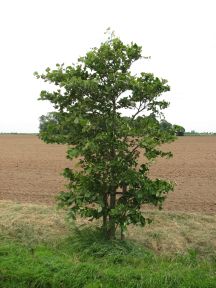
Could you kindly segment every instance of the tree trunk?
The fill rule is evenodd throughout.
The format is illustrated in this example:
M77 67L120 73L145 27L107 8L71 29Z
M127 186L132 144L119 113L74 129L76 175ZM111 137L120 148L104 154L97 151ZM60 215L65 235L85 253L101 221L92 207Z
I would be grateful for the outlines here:
M124 195L127 191L127 184L125 183L123 183L122 190L122 197L124 197ZM125 237L123 229L121 227L121 240L125 240Z
M110 215L109 214L109 218L108 229L107 238L110 240L115 239L115 219ZM115 208L116 202L116 189L117 188L113 187L111 192L110 195L110 210L114 208Z
M116 190L115 177L115 173L116 173L115 169L112 168L111 171L111 177L112 181L110 184L110 189L109 193L110 197L109 208L109 220L107 233L107 237L110 241L111 240L115 239L115 230L116 232L115 224L115 220L111 214L110 216L110 211L115 208L116 204ZM113 103L112 120L112 143L111 152L110 157L111 155L111 161L116 159L116 154L115 146L116 140L116 101L115 96L113 96L112 105Z
M125 240L125 235L122 228L121 229L121 240Z
M103 208L103 229L105 234L107 234L107 214L108 210L107 212L108 208L107 194L105 191L103 198L104 207Z

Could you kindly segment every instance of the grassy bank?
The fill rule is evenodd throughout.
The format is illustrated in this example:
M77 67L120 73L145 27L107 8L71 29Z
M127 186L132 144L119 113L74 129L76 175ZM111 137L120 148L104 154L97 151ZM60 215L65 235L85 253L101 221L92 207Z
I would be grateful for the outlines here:
M216 216L206 216L199 214L194 214L155 212L147 212L153 219L153 223L144 229L138 228L130 228L125 242L115 241L111 243L105 242L95 227L87 228L85 225L78 229L72 224L65 224L63 212L59 212L51 207L32 205L17 204L8 202L0 202L0 287L108 287L158 287L191 287L210 288L216 287L216 255L215 250Z

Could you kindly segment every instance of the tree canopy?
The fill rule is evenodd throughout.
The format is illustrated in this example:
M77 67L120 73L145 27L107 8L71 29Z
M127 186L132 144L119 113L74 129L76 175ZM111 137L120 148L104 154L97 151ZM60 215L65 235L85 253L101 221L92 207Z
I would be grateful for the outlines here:
M55 69L47 68L43 74L35 73L36 77L55 85L54 91L41 91L39 100L49 100L53 105L56 111L41 117L40 136L46 143L59 143L68 144L67 158L71 159L78 158L79 165L78 169L73 166L65 168L63 175L68 179L67 191L61 192L58 198L62 205L67 206L71 217L75 218L78 214L91 220L102 218L102 230L108 239L114 239L119 227L123 236L123 232L128 224L138 224L145 225L147 220L141 210L142 204L152 204L161 207L166 195L174 187L171 182L159 179L153 179L148 176L150 165L156 157L171 157L171 153L160 150L159 145L175 140L175 136L172 129L160 129L160 118L163 109L167 108L169 103L161 98L161 94L170 90L167 80L156 77L152 74L143 72L135 76L131 71L131 65L136 61L142 58L141 52L142 48L135 43L125 44L112 33L107 40L98 47L91 49L85 56L78 59L78 63L70 66L57 64Z

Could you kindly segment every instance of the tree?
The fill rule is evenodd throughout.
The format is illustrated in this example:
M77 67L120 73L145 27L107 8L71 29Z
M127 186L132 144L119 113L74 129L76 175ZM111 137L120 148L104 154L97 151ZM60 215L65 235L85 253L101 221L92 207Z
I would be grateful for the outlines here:
M176 134L176 136L184 136L185 130L185 128L179 125L175 125L177 124L173 125L173 128Z
M164 119L163 118L160 122L160 129L163 130L171 130L173 128L172 124L167 121Z
M169 103L160 99L162 93L170 90L166 80L155 77L150 73L141 73L137 76L132 74L130 67L135 61L141 58L141 47L134 43L126 45L117 37L111 34L105 42L98 48L93 48L85 56L78 59L78 64L70 66L61 65L57 64L54 70L47 68L44 74L35 73L36 77L55 85L57 89L52 92L46 91L41 91L39 100L48 100L53 104L56 111L42 118L40 136L46 143L60 143L69 144L67 159L79 158L79 169L71 168L65 168L63 174L69 181L66 192L61 192L58 198L61 204L68 207L70 216L74 218L78 214L91 220L102 218L102 230L106 239L115 239L117 228L121 228L121 238L128 224L140 224L144 226L149 219L145 218L141 210L143 204L152 204L161 208L166 195L173 187L171 182L159 179L152 179L148 177L149 168L154 159L158 157L171 157L171 153L162 151L157 146L174 140L175 136L169 131L160 129L159 117L163 109L167 108ZM143 155L145 159L140 165L139 157ZM130 117L123 116L130 113ZM142 122L142 129L138 128Z
M179 125L173 124L175 125L173 125L164 119L163 118L160 122L160 129L170 131L171 133L175 133L176 136L184 136L185 130L185 128Z

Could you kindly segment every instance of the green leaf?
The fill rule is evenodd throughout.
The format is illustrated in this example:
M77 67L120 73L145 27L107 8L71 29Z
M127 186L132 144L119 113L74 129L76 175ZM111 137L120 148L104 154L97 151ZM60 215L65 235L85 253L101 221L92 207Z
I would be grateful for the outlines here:
M78 157L80 154L80 150L76 148L69 148L67 152L67 157L68 159L72 159Z

